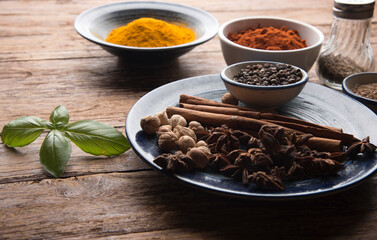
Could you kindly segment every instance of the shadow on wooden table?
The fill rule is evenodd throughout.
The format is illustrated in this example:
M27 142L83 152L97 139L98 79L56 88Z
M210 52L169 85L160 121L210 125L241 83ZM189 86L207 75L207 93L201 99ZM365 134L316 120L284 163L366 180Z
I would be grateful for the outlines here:
M349 190L331 195L310 199L286 201L267 201L234 199L212 195L195 190L171 186L170 196L161 195L156 197L166 198L158 202L166 202L165 211L172 212L173 218L169 220L164 218L164 222L169 222L172 228L187 228L188 232L200 232L204 234L202 238L229 239L300 239L321 239L333 236L343 236L347 239L354 234L360 233L362 228L373 228L373 224L368 221L376 201L373 197L376 191L374 185L369 180L359 186Z
M118 58L115 66L113 62L103 63L108 67L104 67L101 74L106 75L106 78L102 79L96 83L101 85L102 88L121 89L128 91L148 91L173 81L193 76L189 75L190 71L185 68L181 67L181 63L179 59L167 65L160 65L154 66L148 65L144 66L138 65L131 65L119 58ZM98 74L97 72L93 74Z

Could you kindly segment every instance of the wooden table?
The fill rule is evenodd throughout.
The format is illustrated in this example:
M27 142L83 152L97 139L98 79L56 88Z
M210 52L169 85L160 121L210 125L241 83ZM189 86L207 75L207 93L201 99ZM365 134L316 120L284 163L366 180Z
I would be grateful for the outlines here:
M28 146L14 150L0 143L0 239L34 239L57 238L82 239L105 238L172 239L312 239L377 239L377 178L373 177L356 188L321 198L279 202L240 200L213 195L189 188L152 169L136 156L132 149L115 158L95 157L84 153L74 145L70 160L60 179L54 179L42 169L39 160L39 149L43 137ZM92 119L114 126L124 133L127 114L134 103L147 92L164 84L188 77L219 73L225 66L221 51L218 37L196 48L168 67L153 69L130 69L115 57L79 36L72 27L75 17L86 9L114 1L96 0L75 1L65 0L56 1L48 0L0 0L0 127L18 116L33 115L47 120L51 111L60 103L67 107L72 121ZM234 0L201 1L197 0L180 0L175 2L189 5L203 9L213 14L221 24L233 18L264 15L284 17L303 21L318 27L327 37L332 17L333 0L284 0L256 0L252 1ZM375 54L377 52L376 25L372 24L372 40ZM310 81L319 82L313 68L310 72Z

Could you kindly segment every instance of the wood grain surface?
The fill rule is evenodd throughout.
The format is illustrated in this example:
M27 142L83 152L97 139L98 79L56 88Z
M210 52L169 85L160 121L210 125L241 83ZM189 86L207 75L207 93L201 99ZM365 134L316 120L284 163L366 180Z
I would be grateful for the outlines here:
M60 179L55 179L41 168L39 161L39 150L43 137L25 147L14 149L0 143L0 239L93 239L97 238L154 239L377 239L377 178L373 177L356 187L346 191L313 199L279 202L232 199L196 190L178 183L147 166L132 150L113 158L90 156L73 145L72 156ZM195 76L219 73L226 65L223 59L218 37L196 48L168 66L156 68L131 67L94 44L84 39L75 32L73 25L75 18L85 9L116 1L94 0L1 0L0 5L0 129L9 121L20 116L31 115L47 119L54 108L61 104L66 106L70 114L70 121L89 119L100 121L115 127L124 133L127 114L135 102L147 92L172 81ZM278 16L299 20L317 26L327 37L332 19L332 0L252 0L218 0L214 1L178 0L171 1L203 9L214 15L220 24L235 18L250 16ZM373 19L371 38L373 49L377 54L377 25ZM320 83L313 68L309 73L311 82Z

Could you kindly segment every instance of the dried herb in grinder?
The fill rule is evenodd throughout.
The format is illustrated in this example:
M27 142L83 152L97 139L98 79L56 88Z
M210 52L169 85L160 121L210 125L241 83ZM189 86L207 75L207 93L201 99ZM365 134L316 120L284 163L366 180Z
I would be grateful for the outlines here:
M343 83L342 82L346 77L355 73L364 72L362 71L367 71L367 69L362 67L357 64L352 60L346 57L337 56L335 57L328 55L329 56L324 56L318 59L318 71L320 75L321 78L327 79L331 79L334 83L339 84Z
M373 14L375 1L371 0L348 1L340 0L334 0L333 20L328 39L322 48L318 58L317 71L318 78L323 81L326 85L335 89L341 90L341 86L343 79L350 75L361 72L369 72L374 70L374 58L372 48L370 42L370 25Z

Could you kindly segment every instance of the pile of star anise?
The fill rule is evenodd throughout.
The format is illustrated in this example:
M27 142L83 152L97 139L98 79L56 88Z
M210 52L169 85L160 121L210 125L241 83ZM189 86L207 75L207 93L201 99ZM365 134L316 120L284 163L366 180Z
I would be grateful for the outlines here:
M305 179L320 176L333 175L342 167L347 155L354 155L361 152L365 155L373 154L377 147L370 143L368 138L356 143L349 147L347 152L319 152L309 149L304 143L313 136L309 134L297 136L295 132L286 131L283 128L266 125L261 128L257 137L253 137L246 132L231 129L224 125L222 127L210 128L196 132L201 139L206 141L212 154L209 163L212 168L226 175L241 180L245 185L252 183L263 189L280 190L284 190L284 186L283 182L288 181Z
M247 185L251 182L261 189L278 190L284 190L284 186L283 182L306 179L320 176L335 175L343 165L344 160L349 156L353 157L361 153L366 156L373 155L377 147L370 143L368 137L351 145L345 152L320 152L313 150L306 146L306 142L313 136L310 134L305 134L297 135L296 132L287 130L282 127L269 125L263 125L256 136L243 131L230 129L225 125L218 127L201 128L195 131L198 140L204 140L207 145L210 152L205 154L210 159L205 162L215 170L227 176L240 180L243 184ZM198 161L180 151L173 153L165 153L155 158L154 162L168 172L185 172L195 169ZM202 170L207 165L203 165Z

